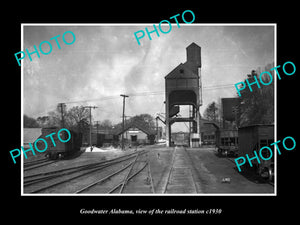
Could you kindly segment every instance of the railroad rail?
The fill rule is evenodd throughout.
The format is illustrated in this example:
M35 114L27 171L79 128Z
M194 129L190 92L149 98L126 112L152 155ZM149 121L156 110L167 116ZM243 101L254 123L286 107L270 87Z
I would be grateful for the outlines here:
M189 193L194 194L192 193L197 193L201 192L199 189L198 185L196 184L195 175L196 171L193 164L191 163L190 158L184 147L177 147L177 145L174 149L171 163L166 181L163 189L163 193L166 194L178 193L182 194Z
M24 162L24 167L34 165L38 163L48 161L48 159L46 158L42 159L35 160Z
M128 182L136 176L140 174L144 171L147 166L148 168L147 174L144 174L144 178L146 176L149 181L150 188L143 189L148 193L151 189L153 194L155 193L152 176L151 177L151 172L150 165L148 161L139 160L137 159L148 152L141 152L143 153L138 153L132 161L116 171L111 173L106 176L95 181L75 192L76 194L81 193L90 193L92 188L92 193L98 191L99 189L103 191L108 194L112 194L116 193L120 194L125 192L133 192L127 186ZM140 185L135 185L134 189L135 188L139 188Z
M97 186L101 183L106 182L111 178L122 172L127 172L127 177L122 180L120 191L119 193L123 193L128 182L130 180L135 176L140 173L148 166L150 172L150 166L148 162L143 161L137 162L138 158L147 153L147 150L140 150L142 151L135 152L119 157L113 159L100 162L87 164L78 166L70 167L63 169L51 171L30 175L24 177L24 185L29 193L51 192L51 189L59 185L67 185L68 183L77 181L82 178L91 177L97 172L109 172L110 174L95 181L84 187L82 187L75 191L75 193L90 193L89 191L92 187ZM135 165L144 163L143 168L138 171L137 170ZM150 173L148 173L148 177L150 177L151 183L151 188L154 193L154 190L152 178ZM114 193L109 191L106 193ZM96 193L102 193L101 191ZM130 171L128 172L129 167Z
M41 160L36 160L29 162L27 162L23 164L24 166L24 171L28 171L33 169L45 166L56 162L56 161L51 160L47 159L39 159Z

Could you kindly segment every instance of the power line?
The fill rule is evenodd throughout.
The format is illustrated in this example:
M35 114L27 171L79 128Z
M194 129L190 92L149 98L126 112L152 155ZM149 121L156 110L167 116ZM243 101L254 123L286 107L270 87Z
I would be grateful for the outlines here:
M80 103L94 101L102 101L115 99L119 98L119 95L114 95L112 96L105 96L107 97L89 99L75 101L65 102L68 104ZM149 91L151 92L146 92L132 93L126 94L129 95L132 97L146 96L153 95L161 95L165 94L165 91ZM228 88L232 88L235 86L232 84L222 84L224 85L220 85L206 86L202 87L204 91L205 90L217 89Z
M112 96L108 96L100 98L86 99L75 101L71 101L63 103L65 104L70 104L83 103L95 101L103 101L117 99L119 98L119 95L114 95ZM132 97L136 97L154 95L164 95L165 93L165 91L150 91L152 92L147 92L131 93L127 95L130 95ZM203 89L204 91L208 91L220 89L225 88L232 88L235 86L232 84L222 84L224 85L220 85L204 86ZM42 115L48 112L48 109L52 108L53 110L55 106L57 107L57 105L53 105L54 106L49 107L43 112L37 113L33 115ZM61 104L60 102L59 104Z
M74 101L66 102L67 104L71 104L84 102L95 101L101 101L115 99L119 98L119 96L107 96L105 97L99 98L89 99Z

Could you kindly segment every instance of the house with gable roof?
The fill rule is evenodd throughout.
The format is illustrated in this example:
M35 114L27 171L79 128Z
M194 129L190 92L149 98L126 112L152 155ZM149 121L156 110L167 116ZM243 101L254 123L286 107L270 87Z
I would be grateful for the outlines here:
M156 133L156 131L148 128L139 123L135 122L131 122L131 123L126 124L124 128L124 133L121 129L115 132L115 134L119 136L119 140L121 140L122 132L124 137L125 142L132 145L143 144L154 144L155 137Z

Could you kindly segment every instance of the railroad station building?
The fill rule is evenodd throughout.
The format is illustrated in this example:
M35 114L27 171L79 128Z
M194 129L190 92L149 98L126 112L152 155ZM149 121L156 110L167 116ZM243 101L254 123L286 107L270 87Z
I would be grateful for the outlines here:
M149 129L142 125L135 122L131 122L133 123L126 124L124 128L124 132L121 131L123 130L120 130L115 133L119 136L119 140L121 140L122 132L123 134L125 142L126 143L130 145L147 144L154 144L156 132L157 131Z

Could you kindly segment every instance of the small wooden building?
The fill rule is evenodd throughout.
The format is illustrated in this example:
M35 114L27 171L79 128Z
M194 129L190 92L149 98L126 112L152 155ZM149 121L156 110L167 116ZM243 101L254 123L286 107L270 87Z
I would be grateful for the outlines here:
M122 132L125 142L131 145L144 144L154 144L156 132L157 131L149 129L142 125L134 122L133 122L128 124L124 127L124 132L121 131L123 130L120 130L115 133L119 136L119 140L123 139L122 138Z

